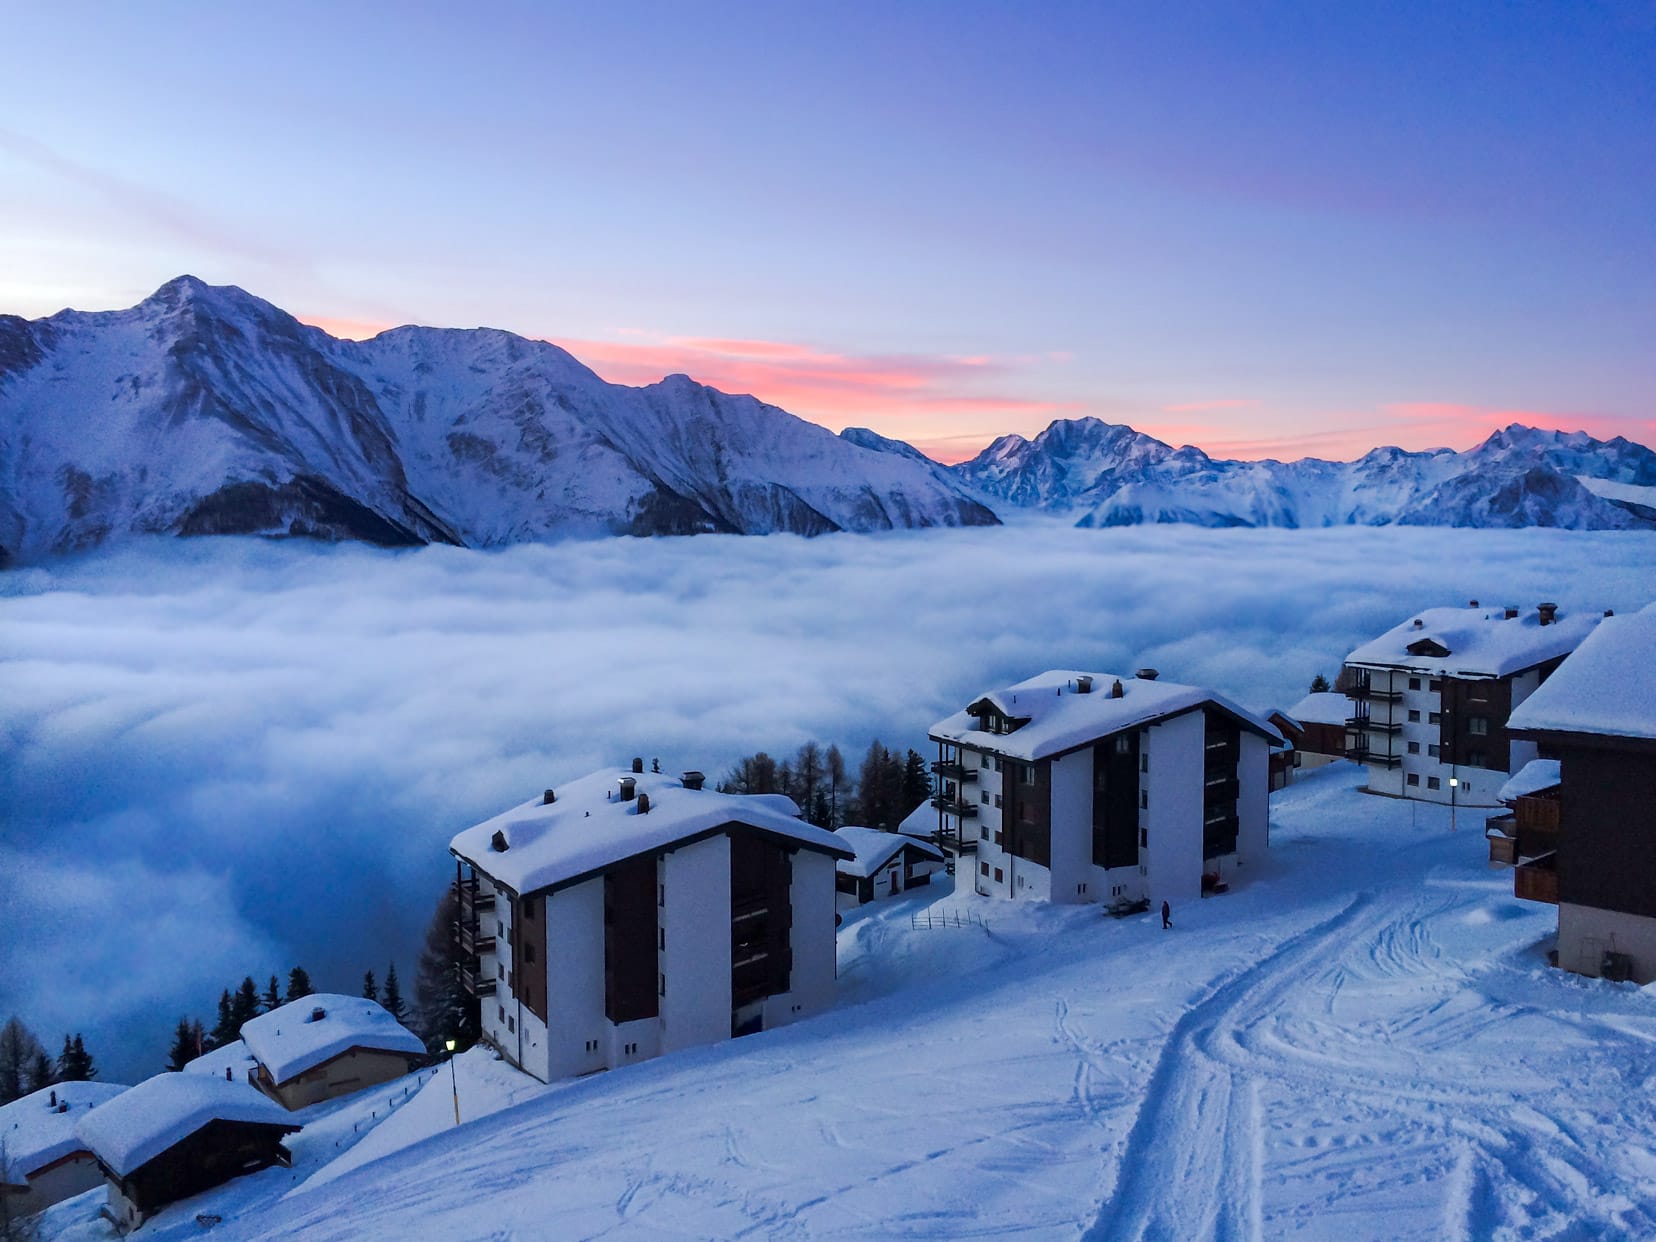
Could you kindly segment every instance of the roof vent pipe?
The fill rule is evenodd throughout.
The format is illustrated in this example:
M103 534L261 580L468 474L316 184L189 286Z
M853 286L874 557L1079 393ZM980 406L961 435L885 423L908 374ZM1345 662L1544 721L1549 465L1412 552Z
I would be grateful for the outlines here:
M509 843L503 830L496 830L493 834L491 840L491 848L497 852L506 852L509 848Z
M1480 607L1480 603L1477 599L1473 599L1469 601L1469 608L1476 608Z
M317 1022L323 1020L326 1015L325 1009L321 1007L316 1007L311 1010L310 1022Z
M624 802L634 800L636 793L636 779L630 776L619 778L619 786L620 800Z
M1615 615L1613 609L1605 609L1603 615L1607 618L1613 617Z
M1141 668L1136 671L1135 678L1148 681L1155 681L1159 675L1158 670L1151 668Z
M1079 694L1088 694L1092 692L1093 678L1090 676L1079 676L1076 680L1076 692Z
M1423 620L1418 618L1413 621L1413 628L1417 630L1423 629Z
M637 805L636 810L636 814L643 815L649 813L650 809L650 800L647 793L640 793L636 800Z
M1549 602L1543 602L1538 605L1539 623L1544 626L1555 623L1558 604Z
M636 757L632 759L631 770L634 774L642 774L644 770L642 757Z
M684 772L681 779L684 788L688 790L700 791L704 788L705 777L703 772L693 770Z
M1504 610L1504 618L1509 620L1518 618L1519 613L1519 609L1508 605Z
M1109 692L1109 697L1113 699L1118 699L1123 698L1125 692L1122 682L1117 678L1113 683Z
M546 788L543 794L543 805L550 805L555 804L556 798L555 790L551 788Z

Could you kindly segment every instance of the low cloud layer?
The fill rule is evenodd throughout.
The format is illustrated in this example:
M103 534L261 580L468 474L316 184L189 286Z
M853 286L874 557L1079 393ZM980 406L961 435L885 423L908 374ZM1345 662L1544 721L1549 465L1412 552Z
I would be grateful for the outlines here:
M1467 600L1626 609L1647 603L1656 584L1656 539L1648 535L1388 529L1213 532L1182 528L1082 531L1031 522L1003 529L866 536L616 540L480 552L443 548L398 552L233 540L151 543L0 577L0 1018L15 1011L54 1047L67 1030L84 1030L109 1079L130 1080L159 1069L173 1021L184 1012L210 1019L219 986L305 964L319 986L353 991L362 971L395 960L410 981L422 931L451 866L445 847L452 833L550 785L637 755L716 773L755 748L786 751L813 736L858 752L872 739L924 749L926 727L982 689L1058 665L1122 672L1153 664L1166 678L1208 684L1255 708L1292 704L1317 672L1333 676L1345 651L1423 605Z

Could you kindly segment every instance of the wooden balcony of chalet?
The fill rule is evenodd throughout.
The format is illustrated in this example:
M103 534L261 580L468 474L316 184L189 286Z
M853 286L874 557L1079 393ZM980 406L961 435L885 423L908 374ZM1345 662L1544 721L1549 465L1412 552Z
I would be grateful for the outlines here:
M931 798L931 805L937 809L961 819L975 818L979 812L977 804L963 798L940 795Z
M976 781L978 777L977 769L969 768L956 761L933 761L930 766L930 771L941 778L966 783Z
M1346 696L1354 700L1395 703L1402 700L1404 692L1400 689L1387 689L1375 687L1365 681L1352 684L1345 692Z
M477 914L491 912L495 905L494 893L481 891L479 880L474 876L456 881L455 888L462 921L472 921Z
M495 951L497 942L494 934L483 929L477 923L463 923L459 924L458 933L459 942L462 952L467 956L476 958Z
M1347 740L1344 757L1354 762L1392 768L1402 766L1403 755L1372 750L1367 743L1367 735L1363 734L1355 741Z
M1378 720L1368 715L1354 715L1346 718L1344 723L1347 732L1391 734L1401 733L1404 722L1400 720Z
M1559 901L1556 864L1557 852L1551 852L1521 862L1514 868L1514 896L1520 899L1557 905Z
M460 970L462 986L469 995L480 998L495 995L497 981L495 978L484 975L477 968L470 966L462 966Z

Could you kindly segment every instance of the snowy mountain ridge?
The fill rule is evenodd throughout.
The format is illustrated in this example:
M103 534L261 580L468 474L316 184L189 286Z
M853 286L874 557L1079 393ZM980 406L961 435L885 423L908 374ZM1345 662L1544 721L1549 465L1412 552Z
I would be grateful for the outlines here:
M1174 447L1131 428L1084 418L1056 421L1032 441L1015 435L1001 437L976 457L953 469L984 501L1073 515L1083 528L1177 521L1207 526L1318 526L1400 524L1490 527L1551 526L1573 529L1635 529L1656 527L1656 452L1620 437L1604 442L1580 432L1546 431L1513 424L1469 451L1376 448L1352 463L1317 459L1245 461L1214 459L1195 446Z
M127 311L61 313L35 321L0 314L0 567L140 533L303 535L395 545L439 542L484 547L578 535L869 531L998 523L997 510L1064 514L1084 528L1174 522L1213 526L1436 525L1589 529L1656 528L1656 452L1631 442L1509 426L1470 451L1376 449L1356 461L1226 461L1094 418L1055 421L1033 439L1003 435L971 461L946 468L904 443L859 427L835 434L749 396L731 396L678 374L638 389L606 382L559 346L493 329L394 328L368 341L339 340L248 293L181 276Z
M639 389L609 384L555 345L499 331L401 327L362 342L337 339L240 290L180 276L128 311L64 312L36 322L0 315L0 565L88 547L128 533L264 533L359 539L386 544L451 543L485 547L573 534L801 533L994 524L996 516L950 477L917 462L863 447L749 396L730 396L678 374Z

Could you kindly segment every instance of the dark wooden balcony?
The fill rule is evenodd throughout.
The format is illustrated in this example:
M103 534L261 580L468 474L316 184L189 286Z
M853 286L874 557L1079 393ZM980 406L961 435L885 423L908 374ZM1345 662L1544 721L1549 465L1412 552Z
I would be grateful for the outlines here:
M497 984L496 978L486 976L479 971L468 967L461 967L461 982L467 993L474 997L494 996Z
M1360 701L1389 702L1400 702L1403 696L1403 690L1378 688L1366 683L1357 683L1346 690L1347 697Z
M462 919L469 920L479 913L492 912L495 905L495 895L491 892L482 892L477 878L474 877L457 881L455 886Z
M1372 751L1366 744L1348 742L1345 751L1345 758L1355 762L1390 768L1401 767L1403 755Z
M940 795L931 799L931 805L935 808L961 819L968 819L975 818L978 813L978 804L969 801Z
M1363 715L1348 717L1345 721L1345 726L1348 731L1395 734L1400 732L1404 722L1400 720L1377 720L1370 716Z
M1559 901L1556 862L1556 852L1550 852L1520 863L1514 868L1514 896L1520 899L1556 905Z
M978 777L978 769L968 768L959 762L951 761L933 761L930 766L930 771L939 777L964 783L976 781Z
M459 940L462 952L469 956L476 957L495 952L497 943L495 935L485 931L475 924L463 924L459 927Z

